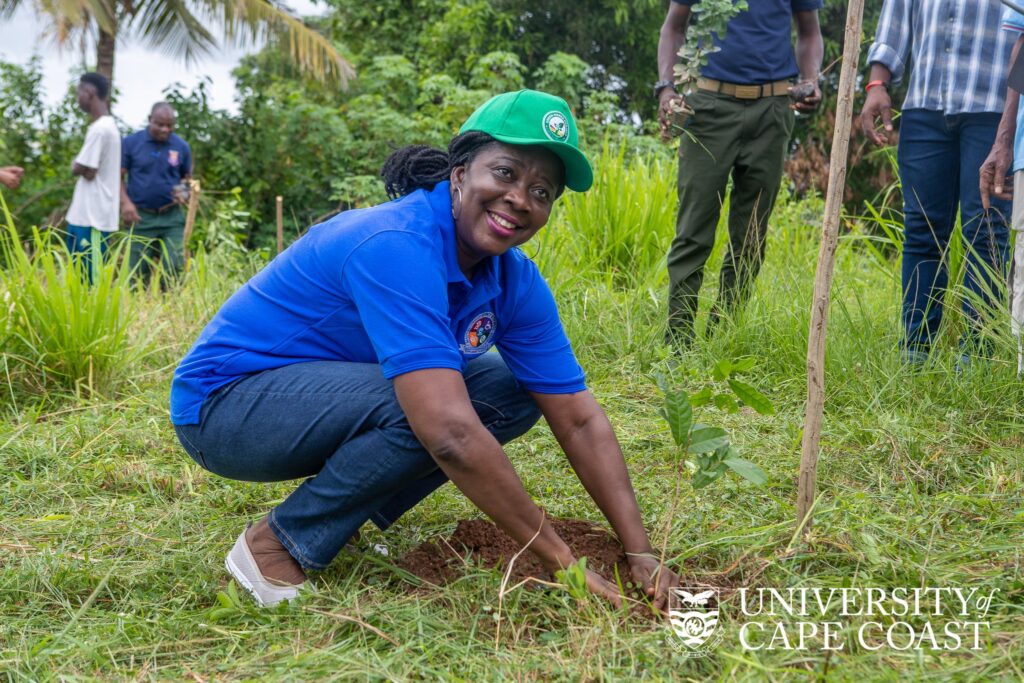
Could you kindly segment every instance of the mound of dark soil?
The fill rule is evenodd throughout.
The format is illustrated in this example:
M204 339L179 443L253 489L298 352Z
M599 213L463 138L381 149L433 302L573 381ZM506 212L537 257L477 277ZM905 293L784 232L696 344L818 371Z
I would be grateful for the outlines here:
M466 562L506 571L509 562L520 549L519 544L487 520L461 520L450 538L437 537L422 544L397 561L399 567L430 583L442 585L464 575ZM587 557L586 566L612 582L616 582L616 572L624 585L631 577L625 554L619 541L605 529L583 520L557 519L551 521L557 532L567 543L576 557ZM516 559L510 580L512 585L528 577L533 577L548 581L554 580L532 553L526 550Z

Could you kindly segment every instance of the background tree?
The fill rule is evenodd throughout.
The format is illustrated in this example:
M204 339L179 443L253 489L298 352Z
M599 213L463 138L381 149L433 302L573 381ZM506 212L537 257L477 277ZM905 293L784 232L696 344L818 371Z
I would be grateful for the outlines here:
M305 72L318 78L339 81L344 88L354 74L350 66L327 39L295 17L274 0L104 0L0 0L0 19L9 18L22 4L31 4L38 13L50 18L52 33L59 45L66 46L74 40L94 41L96 49L96 70L112 81L117 41L130 34L151 47L182 58L188 63L210 53L219 43L214 31L232 44L252 44L275 36L286 46L288 55Z

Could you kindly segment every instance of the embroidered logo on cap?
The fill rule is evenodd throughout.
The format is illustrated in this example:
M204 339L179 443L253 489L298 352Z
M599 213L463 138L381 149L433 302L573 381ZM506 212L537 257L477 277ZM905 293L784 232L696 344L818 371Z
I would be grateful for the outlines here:
M545 115L543 121L543 127L544 133L549 139L562 142L566 141L568 134L568 123L564 114L558 111L552 111Z

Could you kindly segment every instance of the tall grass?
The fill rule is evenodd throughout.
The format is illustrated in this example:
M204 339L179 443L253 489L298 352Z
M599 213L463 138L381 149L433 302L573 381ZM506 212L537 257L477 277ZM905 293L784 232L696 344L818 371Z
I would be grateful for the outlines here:
M771 395L777 411L771 417L744 411L716 416L745 454L764 468L771 480L758 490L731 479L693 493L673 516L674 457L649 367L670 359L661 341L665 283L663 260L674 221L647 225L662 241L630 268L650 275L630 280L607 264L594 265L605 231L633 240L628 229L587 221L568 229L559 215L539 256L545 276L554 282L563 320L596 396L616 429L652 539L659 546L667 534L672 563L691 586L806 587L956 586L998 591L980 651L822 651L814 639L807 650L742 650L735 597L725 603L726 640L708 657L683 659L663 624L623 618L592 601L582 607L559 591L513 589L495 613L503 576L467 563L463 578L441 589L410 585L389 559L370 553L344 552L295 605L262 611L230 589L222 559L246 520L263 515L293 490L296 483L250 484L228 480L201 470L181 450L166 418L168 368L133 377L131 397L90 403L96 410L56 410L44 420L10 410L0 416L0 499L0 679L25 680L630 680L933 680L1020 680L1024 461L1024 387L1008 364L995 363L958 377L953 368L954 342L938 351L935 363L914 372L899 362L899 274L895 250L852 233L839 243L826 364L826 406L815 532L806 544L793 545L793 508L806 383L804 362L822 202L782 198L770 223L767 258L749 305L673 360L681 380L698 386L718 359L752 355L759 360L749 380ZM180 355L215 308L255 267L217 252L197 258L174 295L136 294L130 301L142 308L129 333L145 335L152 319L168 362ZM525 486L553 517L580 517L605 525L549 430L540 425L506 448ZM382 540L397 558L434 533L449 533L458 519L480 514L453 486L445 486L402 518L384 537L368 526L364 546ZM720 228L701 303L705 311L713 299L726 236ZM623 205L626 188L598 183L588 206ZM645 205L645 187L634 185L632 201Z
M22 243L6 205L1 203L5 224L0 244L6 267L0 274L0 289L4 302L4 363L19 368L18 374L30 388L43 392L53 389L88 395L107 393L128 375L128 369L150 351L149 335L152 331L131 331L139 310L131 290L130 273L119 262L123 244L112 248L104 264L95 270L95 282L91 285L62 242L33 228L28 248Z
M590 192L569 194L561 200L552 221L527 249L554 288L558 290L584 278L588 283L619 289L648 286L660 279L666 249L674 231L676 208L676 172L674 166L656 158L633 157L627 161L625 146L613 151L606 140L601 154L594 162L595 176L594 188Z

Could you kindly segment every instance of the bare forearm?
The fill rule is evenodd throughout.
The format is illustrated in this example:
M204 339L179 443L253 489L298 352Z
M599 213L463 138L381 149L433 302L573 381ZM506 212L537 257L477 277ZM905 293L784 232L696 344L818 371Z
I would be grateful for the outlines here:
M97 169L85 166L76 162L72 165L72 176L81 176L88 180L94 180L97 170Z
M609 522L628 552L646 552L651 550L651 545L642 521L640 511L622 453L612 428L602 410L598 412L581 427L562 437L560 442L581 482Z
M658 46L658 70L659 80L674 80L674 72L673 68L679 59L678 53L684 43L690 11L688 7L675 3L670 3L669 12L661 28Z
M659 39L658 54L658 70L659 80L665 80L670 81L674 80L674 72L673 68L678 59L677 54L686 40L683 35L672 34L666 38L665 33L663 28L661 41Z
M801 81L817 81L821 68L823 57L823 42L819 31L816 35L804 38L798 37L796 48L796 57Z
M888 85L892 79L892 74L889 68L879 63L875 62L871 66L869 77L869 82L880 81Z
M563 568L574 562L571 550L557 534L525 490L522 483L497 440L481 424L478 429L470 429L461 437L431 450L432 454L449 479L482 511L523 547L533 539L529 547L542 560L549 570Z
M1012 147L1016 133L1017 118L1019 110L1019 104L1020 94L1008 87L1006 102L996 134L996 144L1002 144Z
M1012 146L1016 131L1016 125L1019 108L1019 103L1021 94L1008 86L1002 116L997 130L996 139L997 144L1004 144ZM1024 41L1024 34L1020 34L1013 47L1009 63L1011 67L1016 62Z

